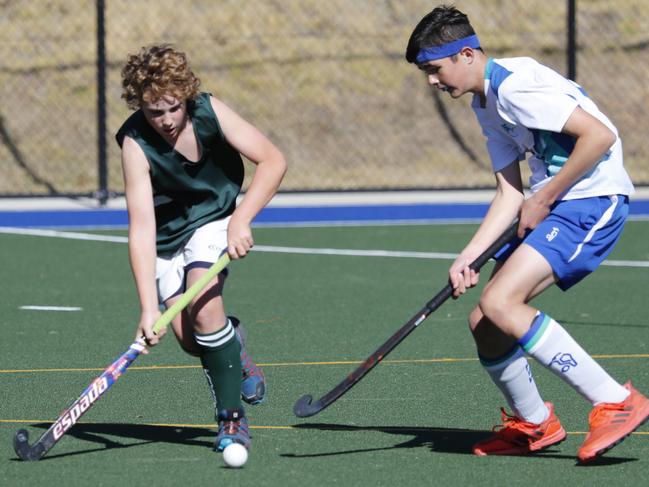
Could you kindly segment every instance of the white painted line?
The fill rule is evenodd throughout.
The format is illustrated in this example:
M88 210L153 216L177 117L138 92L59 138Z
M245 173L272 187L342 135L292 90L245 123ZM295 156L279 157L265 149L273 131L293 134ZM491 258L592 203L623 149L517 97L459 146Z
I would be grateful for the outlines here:
M48 311L64 311L68 312L73 311L80 311L83 309L80 307L58 306L49 306L29 305L25 305L18 308L24 310Z
M103 241L121 243L128 243L128 237L99 235L84 233L59 231L55 230L26 228L0 227L0 233L23 235L27 235L62 238L79 240L98 241Z
M319 255L328 255L374 257L418 258L423 259L440 259L453 260L459 254L449 253L407 251L393 251L385 250L316 248L273 246L256 245L253 250L262 252ZM3 233L61 238L92 241L99 241L119 243L128 243L128 237L102 235L41 229L29 229L6 227L0 227L0 234ZM616 267L649 268L649 261L613 260L606 260L600 265Z
M645 267L649 268L649 262L645 261L639 261L617 260L606 260L601 264L603 265L615 267Z
M328 255L351 256L374 257L399 257L410 258L433 259L455 259L458 254L450 253L423 252L413 251L366 250L320 248L288 247L255 245L253 251L277 253L305 254L314 255Z

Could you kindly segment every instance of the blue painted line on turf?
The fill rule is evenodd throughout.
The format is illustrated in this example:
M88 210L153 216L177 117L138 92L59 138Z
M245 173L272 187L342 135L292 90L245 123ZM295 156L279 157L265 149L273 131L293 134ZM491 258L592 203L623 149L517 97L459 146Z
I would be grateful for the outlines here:
M329 206L274 207L265 208L254 223L300 223L323 222L348 222L397 221L476 219L483 217L488 207L488 204L474 204L447 204L369 205Z
M485 215L487 204L420 204L418 205L359 205L337 206L268 207L263 209L254 221L257 224L290 224L340 222L405 221L477 219ZM83 210L22 211L0 211L0 226L23 228L33 227L40 228L127 227L128 218L126 210L113 210L89 209Z
M374 222L395 222L479 220L485 215L489 203L432 203L426 204L358 205L271 207L264 208L255 220L254 224L294 224ZM85 210L41 210L19 211L0 211L0 226L23 228L95 228L106 227L119 228L128 226L128 217L125 209L87 209ZM649 200L632 200L630 206L630 215L636 217L649 217Z
M100 227L125 227L129 224L126 210L104 209L90 209L88 210L46 210L16 211L4 211L0 212L0 226L15 227L23 228L28 227L43 227L48 228L61 227L67 228Z
M645 217L649 216L649 200L632 200L629 205L630 213L628 214L635 216L640 216Z

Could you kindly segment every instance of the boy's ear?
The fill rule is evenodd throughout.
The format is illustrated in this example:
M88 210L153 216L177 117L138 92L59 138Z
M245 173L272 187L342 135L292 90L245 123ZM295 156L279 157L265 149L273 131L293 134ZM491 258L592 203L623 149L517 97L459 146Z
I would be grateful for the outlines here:
M465 47L460 51L459 56L463 63L469 63L473 60L474 56L474 54L473 49L469 48L470 47Z

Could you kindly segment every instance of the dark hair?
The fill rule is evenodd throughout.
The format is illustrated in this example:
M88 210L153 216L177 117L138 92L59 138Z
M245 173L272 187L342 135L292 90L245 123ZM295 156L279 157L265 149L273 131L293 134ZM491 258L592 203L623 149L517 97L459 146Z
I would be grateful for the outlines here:
M458 10L454 6L440 5L428 14L417 24L410 37L405 54L406 60L410 63L415 63L417 55L422 48L442 45L448 42L464 38L476 34L469 21L467 15Z

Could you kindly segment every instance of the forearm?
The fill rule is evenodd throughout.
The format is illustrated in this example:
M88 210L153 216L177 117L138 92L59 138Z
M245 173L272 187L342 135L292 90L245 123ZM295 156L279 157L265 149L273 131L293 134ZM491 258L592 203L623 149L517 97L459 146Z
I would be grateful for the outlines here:
M244 197L238 206L233 216L248 224L250 224L257 214L268 204L279 188L287 167L284 157L278 150L271 158L265 160L258 163L251 183Z
M553 177L551 181L534 195L535 199L549 206L571 187L586 173L594 167L617 140L617 135L601 122L578 107L569 118L563 128L563 132L574 137L576 141L574 147L567 160L559 172Z
M550 182L537 192L537 198L544 201L549 205L553 203L582 177L586 173L594 167L610 147L610 138L588 134L578 138L576 144L572 153L560 171L554 176Z
M155 233L155 228L135 228L131 227L129 230L129 257L142 313L155 313L158 309L158 301L155 270L156 262Z
M476 285L479 280L479 271L470 269L470 264L501 236L500 235L509 227L516 216L523 201L522 185L520 183L520 172L516 163L512 163L509 167L496 175L498 185L496 194L480 226L470 241L453 263L449 270L449 280L453 288L453 296L457 297L464 293L467 289Z
M491 245L510 225L517 216L524 199L523 193L510 189L504 191L501 187L497 192L489 207L488 211L475 234L467 246L465 251L478 255Z
M463 252L472 257L479 255L495 241L509 226L518 215L524 200L522 181L518 161L514 161L496 174L496 193L480 226Z

